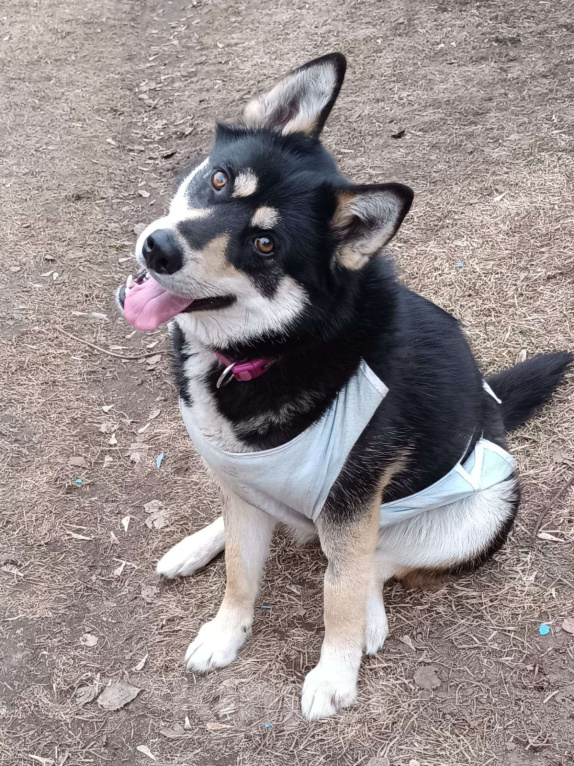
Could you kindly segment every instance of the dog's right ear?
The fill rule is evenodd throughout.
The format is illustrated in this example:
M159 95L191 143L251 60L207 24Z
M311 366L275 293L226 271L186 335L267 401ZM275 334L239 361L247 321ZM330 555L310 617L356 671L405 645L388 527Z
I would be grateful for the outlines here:
M342 53L332 53L316 59L293 71L285 77L270 91L250 101L245 108L243 117L246 124L251 127L265 127L279 130L284 134L301 132L314 136L319 135L337 98L344 79L346 68L346 59Z

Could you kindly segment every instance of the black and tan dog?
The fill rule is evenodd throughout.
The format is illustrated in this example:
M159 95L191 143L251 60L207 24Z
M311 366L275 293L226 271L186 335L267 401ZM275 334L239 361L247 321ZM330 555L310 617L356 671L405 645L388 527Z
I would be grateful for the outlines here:
M152 223L139 237L136 256L145 271L118 291L128 321L145 331L169 321L182 414L197 448L221 486L224 516L171 549L158 564L158 573L170 578L193 573L226 547L227 588L216 618L202 627L186 653L186 667L200 672L232 663L250 633L256 596L274 527L279 519L307 537L317 534L328 560L324 601L325 635L320 660L305 680L301 705L306 718L322 718L354 702L362 650L373 653L382 647L388 630L381 588L386 579L411 577L422 571L451 572L478 567L504 543L517 510L519 494L513 461L505 449L505 432L523 423L550 396L573 357L565 352L540 356L484 381L455 319L399 283L381 250L396 233L411 204L414 193L401 184L350 185L318 138L342 85L346 66L344 56L332 53L290 73L269 92L249 103L239 126L218 125L211 155L184 175L166 216Z

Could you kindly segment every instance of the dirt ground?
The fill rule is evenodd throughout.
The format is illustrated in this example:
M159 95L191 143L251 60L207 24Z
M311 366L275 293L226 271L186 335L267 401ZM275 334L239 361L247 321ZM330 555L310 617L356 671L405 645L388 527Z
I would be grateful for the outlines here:
M574 489L566 487L574 469L574 389L571 378L540 417L511 439L523 478L524 501L518 523L505 551L483 571L428 592L386 588L391 635L382 653L362 663L359 704L331 721L308 724L299 715L299 691L304 674L319 658L323 555L278 535L267 570L251 643L233 666L202 678L183 673L183 651L201 623L213 615L223 592L224 566L221 559L191 579L159 583L153 566L165 549L218 514L216 492L200 468L178 415L163 330L151 336L134 333L116 313L111 292L131 269L129 259L138 225L160 215L178 167L208 148L214 119L236 116L247 97L293 66L330 50L342 50L350 61L347 81L325 135L346 173L357 182L400 180L416 189L416 203L393 248L407 283L461 318L486 372L542 350L574 348L573 248L574 26L570 2L347 0L252 2L118 0L10 0L0 10L0 249L2 254L0 340L0 763L8 765L150 764L212 766L287 764L342 766L565 766L574 762L574 635L568 618L574 619ZM109 684L123 681L142 691L116 712L103 709L95 697ZM154 499L162 503L159 515L143 507Z

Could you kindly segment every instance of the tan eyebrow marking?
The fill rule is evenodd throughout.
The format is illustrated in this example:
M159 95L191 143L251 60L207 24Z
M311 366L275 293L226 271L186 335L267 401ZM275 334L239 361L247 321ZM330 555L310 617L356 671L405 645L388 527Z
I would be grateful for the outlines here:
M192 220L205 218L213 213L213 208L190 208L185 211L183 217L179 220Z
M258 184L258 178L252 170L249 169L241 172L236 176L234 187L233 196L238 197L246 197L252 195L257 190Z
M251 220L251 226L266 229L271 229L279 220L279 213L277 209L269 206L260 206L255 212Z

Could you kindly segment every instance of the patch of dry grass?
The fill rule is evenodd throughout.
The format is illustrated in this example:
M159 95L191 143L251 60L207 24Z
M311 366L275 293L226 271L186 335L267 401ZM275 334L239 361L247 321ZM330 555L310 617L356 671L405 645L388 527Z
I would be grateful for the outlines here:
M155 5L18 0L10 5L0 62L5 84L0 121L5 158L0 186L2 247L15 271L4 271L1 362L0 561L0 762L13 766L33 763L32 754L60 765L150 763L135 747L146 744L161 764L333 764L406 766L414 759L424 766L546 766L572 763L573 637L559 628L574 603L572 487L553 505L551 499L570 479L574 465L571 380L542 415L511 438L523 480L524 501L516 530L504 552L483 571L425 592L386 588L391 636L383 652L362 665L359 704L332 721L308 724L299 715L299 691L304 674L317 660L321 637L323 558L316 547L299 548L282 536L275 541L259 603L253 639L234 666L202 678L182 673L184 647L222 598L224 574L221 559L193 578L175 583L158 583L152 566L170 545L217 514L217 494L199 467L179 418L165 353L157 364L120 361L73 341L58 328L125 356L166 349L165 335L134 336L113 310L112 290L126 275L134 225L157 216L165 204L175 167L208 148L214 117L235 115L247 96L290 66L337 47L349 55L349 76L325 139L350 177L358 181L401 180L416 188L416 204L393 248L407 283L461 318L480 362L487 372L512 363L522 354L574 346L572 182L572 32L567 3L418 4L363 2L243 4L201 0L197 3ZM143 690L129 706L113 714L76 701L77 688L125 679ZM169 514L169 528L149 530L143 504L160 499ZM432 693L415 685L415 671L427 665L435 668L442 685ZM137 438L149 448L142 463L129 460ZM540 540L533 533L540 512L544 530L564 542ZM160 732L186 723L190 724L175 740ZM86 631L99 638L94 648L79 643ZM553 629L547 638L537 634L543 620ZM168 455L159 472L154 461L161 450ZM138 435L158 406L162 414ZM85 458L85 467L69 465L73 456ZM214 721L230 728L208 731Z

